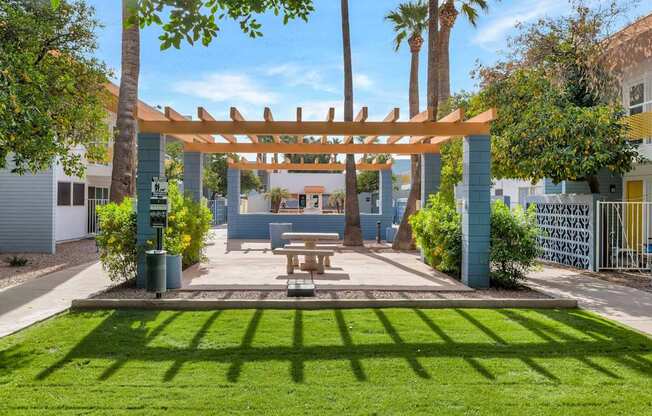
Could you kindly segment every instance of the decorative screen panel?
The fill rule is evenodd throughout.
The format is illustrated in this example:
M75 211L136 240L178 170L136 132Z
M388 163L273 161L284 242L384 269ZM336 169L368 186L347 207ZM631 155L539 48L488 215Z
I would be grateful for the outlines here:
M537 221L543 232L543 236L540 239L540 245L543 249L542 259L583 269L590 269L592 252L591 219L592 211L589 203L548 203L536 202Z

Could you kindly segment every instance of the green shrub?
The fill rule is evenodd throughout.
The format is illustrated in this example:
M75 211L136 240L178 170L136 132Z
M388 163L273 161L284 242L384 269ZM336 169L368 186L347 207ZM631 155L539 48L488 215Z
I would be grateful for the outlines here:
M211 229L212 216L211 212L208 208L205 199L195 203L191 197L185 195L184 200L184 205L187 209L188 214L184 229L184 235L190 236L190 240L188 245L183 251L183 258L182 263L185 268L200 261L204 256L204 250L208 242L210 227Z
M427 207L419 211L409 218L417 244L423 251L428 264L440 271L459 277L461 269L461 246L462 242L461 217L453 205L446 202L440 194L430 196Z
M133 208L133 201L129 198L125 198L121 204L110 203L106 205L97 207L99 221L100 233L96 236L96 240L103 269L107 272L111 280L115 281L132 279L136 277L138 251L136 241L136 215Z
M6 258L5 261L10 267L22 267L28 264L28 259L24 257L14 255Z
M501 201L497 201L492 204L491 227L491 247L490 256L492 285L500 287L511 288L517 287L521 281L526 279L526 275L535 265L541 250L538 244L538 238L541 232L536 219L535 206L531 206L525 212L519 204L512 210Z
M188 229L190 220L189 215L189 209L185 202L185 200L179 189L178 185L174 182L170 182L168 190L168 202L170 209L168 216L168 226L165 230L164 235L164 248L169 254L176 255L182 255L191 243L191 236Z
M541 234L537 224L534 206L525 212L518 206L512 211L500 200L492 204L491 219L490 278L494 286L509 288L517 287L520 281L525 279L527 272L533 268L540 253L537 237ZM461 219L454 206L439 193L429 198L428 206L422 209L412 216L410 220L417 244L423 251L427 262L436 269L456 277L460 277L462 257L462 242Z

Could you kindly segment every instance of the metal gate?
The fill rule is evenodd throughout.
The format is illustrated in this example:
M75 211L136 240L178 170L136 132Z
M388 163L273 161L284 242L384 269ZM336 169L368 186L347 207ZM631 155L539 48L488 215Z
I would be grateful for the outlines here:
M650 215L652 211L652 202L598 201L597 206L597 238L596 250L599 270L649 270L652 258L652 234L650 230Z
M96 235L99 231L99 220L97 212L97 207L108 204L109 200L107 199L87 199L87 233L90 235Z

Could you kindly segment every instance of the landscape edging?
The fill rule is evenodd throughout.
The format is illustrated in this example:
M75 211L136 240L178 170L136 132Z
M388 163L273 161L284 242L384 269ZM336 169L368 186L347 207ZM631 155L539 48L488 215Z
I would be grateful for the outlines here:
M577 300L573 299L301 299L292 299L267 300L263 299L226 299L77 299L72 301L71 310L75 311L88 310L115 309L172 310L208 310L231 309L299 309L307 310L326 309L394 308L417 308L430 309L453 308L528 308L551 309L573 309L578 307Z

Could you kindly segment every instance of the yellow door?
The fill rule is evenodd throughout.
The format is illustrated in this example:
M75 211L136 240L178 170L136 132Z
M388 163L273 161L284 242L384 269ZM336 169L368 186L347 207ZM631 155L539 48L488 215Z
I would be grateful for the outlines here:
M626 181L626 201L628 202L626 210L628 248L638 251L642 249L642 245L646 242L643 241L642 204L637 204L636 202L643 202L643 181L641 180Z

